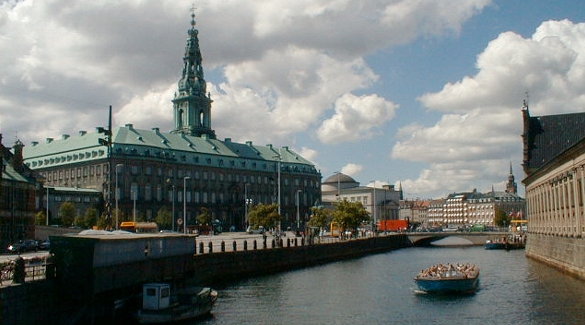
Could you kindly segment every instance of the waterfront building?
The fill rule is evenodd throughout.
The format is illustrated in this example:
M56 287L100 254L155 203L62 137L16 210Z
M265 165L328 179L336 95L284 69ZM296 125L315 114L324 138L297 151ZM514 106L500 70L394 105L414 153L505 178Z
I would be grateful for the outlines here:
M102 192L95 189L74 187L50 187L48 186L44 188L43 197L43 204L45 216L49 215L45 225L52 225L57 224L61 225L60 210L61 204L65 202L69 202L73 204L76 216L84 216L88 208L94 208L99 211L100 207L103 206L103 199Z
M13 151L3 145L2 140L2 134L0 134L0 154L1 162L0 197L0 247L5 248L11 243L19 240L28 239L34 239L35 211L38 211L41 204L38 199L37 192L42 189L40 175L34 172L23 163L23 155L22 150L24 146L21 141L17 140L13 147Z
M396 189L393 185L372 183L372 186L362 186L351 177L337 171L335 174L327 178L321 185L322 201L323 206L332 207L334 203L345 199L350 202L361 202L364 207L370 214L372 220L395 220L399 219L399 205L403 195L401 189Z
M526 187L528 230L528 241L526 247L526 255L540 260L581 277L585 278L584 240L585 228L585 113L580 113L538 116L530 116L528 105L524 103L522 110L523 122L523 166L526 176L522 182Z
M195 224L196 217L206 209L212 212L212 218L222 223L224 228L242 230L246 228L248 208L259 203L277 204L283 217L282 228L296 225L297 211L306 222L313 204L321 202L321 176L312 163L286 146L256 145L251 142L237 143L228 138L219 141L211 125L211 98L206 89L197 30L193 14L183 61L182 72L172 104L174 127L170 132L163 132L157 126L148 130L135 128L132 124L111 128L111 107L109 127L97 127L95 132L80 131L76 136L64 135L58 140L49 138L44 143L34 142L24 150L25 164L45 177L45 186L93 189L103 194L103 213L110 219L113 228L119 225L118 215L137 215L140 220L152 221L162 207L172 211L173 229L191 229Z

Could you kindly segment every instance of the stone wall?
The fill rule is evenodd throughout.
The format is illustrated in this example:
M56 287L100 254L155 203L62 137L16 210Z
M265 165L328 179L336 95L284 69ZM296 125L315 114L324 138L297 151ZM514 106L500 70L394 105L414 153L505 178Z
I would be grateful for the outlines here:
M585 279L585 238L580 237L578 238L563 236L556 236L541 234L529 233L526 248L526 256L543 262L578 277Z

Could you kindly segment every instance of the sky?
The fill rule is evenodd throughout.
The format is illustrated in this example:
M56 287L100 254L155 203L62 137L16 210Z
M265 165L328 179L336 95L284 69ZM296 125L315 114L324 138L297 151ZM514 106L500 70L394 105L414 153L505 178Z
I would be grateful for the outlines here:
M0 0L0 128L4 145L11 146L18 138L26 145L49 137L59 139L62 134L76 135L80 130L94 131L96 126L108 126L108 106L113 106L113 127L131 123L137 129L170 131L173 127L172 101L180 75L193 6L208 87L212 99L211 124L218 138L264 145L287 146L315 164L324 180L340 171L364 185L377 186L390 184L401 187L407 199L442 198L453 192L504 190L511 165L521 196L523 192L521 107L526 100L531 116L584 112L585 104L585 13L583 1L517 0L306 0L284 1L258 0L202 0L198 2L177 0L76 0Z

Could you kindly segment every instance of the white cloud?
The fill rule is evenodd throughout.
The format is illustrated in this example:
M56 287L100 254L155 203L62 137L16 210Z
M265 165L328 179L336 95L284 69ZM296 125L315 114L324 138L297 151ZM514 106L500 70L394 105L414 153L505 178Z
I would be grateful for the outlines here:
M380 127L385 123L394 118L397 105L393 103L375 95L362 96L358 97L351 94L346 94L339 98L335 103L335 114L329 119L324 121L317 132L319 139L325 143L337 143L351 141L357 141L370 138L379 133L376 129Z
M502 33L486 47L477 60L478 73L474 76L468 76L457 82L447 84L440 92L424 94L419 100L428 108L446 113L435 125L427 126L412 124L399 129L398 140L392 150L391 158L428 163L429 167L420 174L418 179L403 180L404 186L415 192L428 192L452 189L459 190L484 184L489 185L495 164L501 168L511 160L516 167L521 164L522 145L521 141L522 125L520 109L526 92L530 95L530 110L532 115L543 115L570 112L581 112L585 104L585 24L574 24L568 21L549 21L541 24L534 35L527 39L510 32Z
M348 163L348 164L343 167L342 166L341 173L354 177L361 173L363 169L363 166L361 165L356 164L352 163Z

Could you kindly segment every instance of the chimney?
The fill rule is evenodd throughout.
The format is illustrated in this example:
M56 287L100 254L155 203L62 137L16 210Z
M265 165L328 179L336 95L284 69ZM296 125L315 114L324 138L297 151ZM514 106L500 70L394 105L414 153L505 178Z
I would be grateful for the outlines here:
M20 173L22 173L24 169L23 154L23 150L24 144L19 140L17 140L14 145L13 147L14 151L14 154L12 160L12 166L14 170Z

